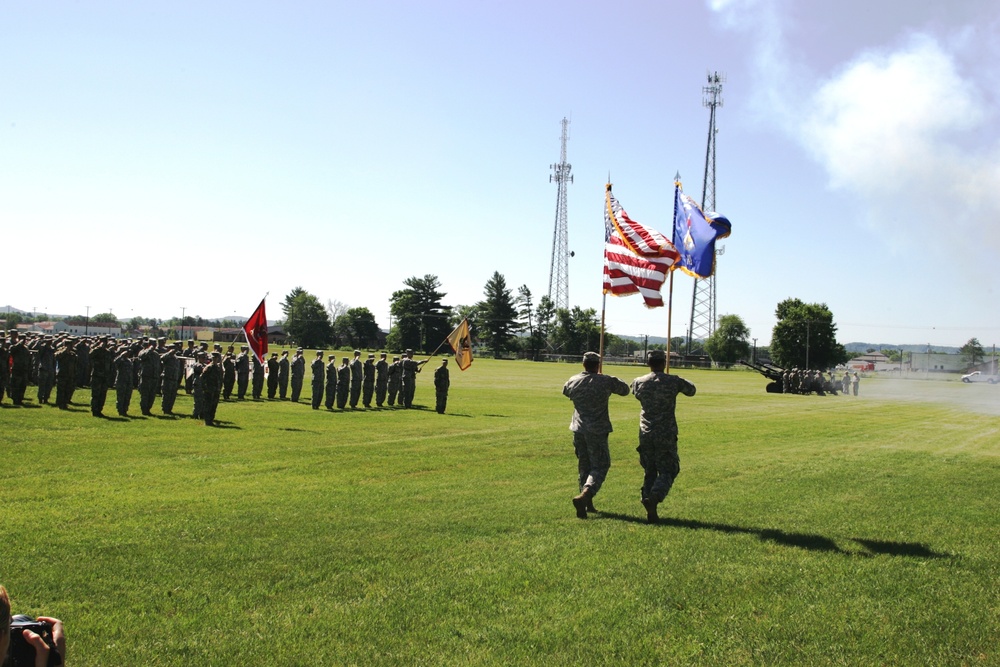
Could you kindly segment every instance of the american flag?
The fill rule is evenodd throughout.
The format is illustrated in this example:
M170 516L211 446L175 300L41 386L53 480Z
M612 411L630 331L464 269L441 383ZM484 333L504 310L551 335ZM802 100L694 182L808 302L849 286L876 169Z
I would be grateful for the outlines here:
M612 193L609 185L606 194L605 220L606 236L603 292L618 296L640 293L643 297L646 307L652 308L665 306L660 291L670 269L680 256L673 244L657 231L630 219Z

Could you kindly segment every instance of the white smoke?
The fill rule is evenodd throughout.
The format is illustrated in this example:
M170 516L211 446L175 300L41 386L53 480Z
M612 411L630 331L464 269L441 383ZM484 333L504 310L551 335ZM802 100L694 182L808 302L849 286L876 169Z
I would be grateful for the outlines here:
M962 73L962 40L951 43L931 34L913 34L894 46L864 51L805 91L788 89L789 81L817 80L790 70L803 67L801 55L790 53L779 3L772 0L709 0L709 8L719 13L728 27L753 32L759 107L827 171L830 186L859 198L869 225L878 230L880 239L899 243L905 251L924 245L945 230L952 250L995 260L1000 251L1000 145L991 125L998 112L976 79ZM981 71L995 64L980 62L981 79L988 81L995 73ZM973 37L977 27L965 28L966 44Z

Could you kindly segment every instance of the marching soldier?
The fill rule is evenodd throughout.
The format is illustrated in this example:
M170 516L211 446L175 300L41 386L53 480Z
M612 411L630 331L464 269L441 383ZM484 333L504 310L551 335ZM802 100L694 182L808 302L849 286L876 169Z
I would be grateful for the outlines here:
M434 371L434 382L436 398L436 411L440 414L444 414L446 407L448 392L450 385L449 371L447 367L448 363L448 358L443 358L440 366Z

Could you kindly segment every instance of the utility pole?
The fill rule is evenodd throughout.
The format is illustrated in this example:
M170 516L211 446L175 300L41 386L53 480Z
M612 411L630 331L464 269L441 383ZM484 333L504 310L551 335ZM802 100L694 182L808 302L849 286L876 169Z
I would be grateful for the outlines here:
M705 213L716 211L716 135L718 131L716 125L716 108L723 106L722 85L727 77L716 72L707 75L707 86L703 87L703 106L707 107L710 113L701 206ZM692 298L689 339L687 353L691 354L691 340L699 336L706 341L714 332L717 320L716 293L716 274L709 277L695 279ZM716 256L724 255L725 246L716 247ZM719 262L715 262L716 272Z
M86 311L85 332L85 336L89 334L89 313L90 305L86 306Z
M572 182L571 165L567 161L568 126L570 121L564 117L562 121L560 163L549 165L553 172L550 176L550 181L557 184L557 200L551 259L548 296L556 309L565 309L569 307L568 289L569 291L568 260L571 255L568 248L567 184Z
M181 307L182 311L181 328L180 340L184 342L184 320L186 309L186 307Z

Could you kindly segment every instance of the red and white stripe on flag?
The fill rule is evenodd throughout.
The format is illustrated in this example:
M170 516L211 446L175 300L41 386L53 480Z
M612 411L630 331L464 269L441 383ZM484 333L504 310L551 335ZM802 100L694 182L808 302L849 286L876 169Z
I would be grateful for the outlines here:
M660 291L670 269L681 257L674 245L657 231L631 220L612 194L608 187L605 211L606 235L604 271L604 292L617 296L641 294L647 308L661 307L665 305Z

